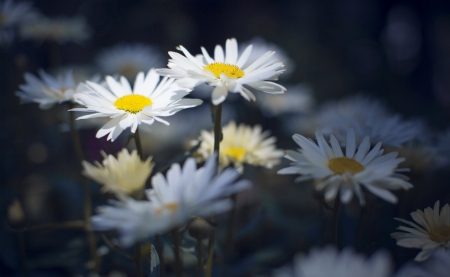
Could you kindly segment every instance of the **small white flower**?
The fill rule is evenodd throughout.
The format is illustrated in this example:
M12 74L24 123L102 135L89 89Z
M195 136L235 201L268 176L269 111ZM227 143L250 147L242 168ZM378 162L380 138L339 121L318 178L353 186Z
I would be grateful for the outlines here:
M421 128L418 128L417 122L402 120L400 116L392 114L382 102L367 97L357 96L347 98L340 101L335 101L327 103L320 109L316 116L316 123L321 130L326 134L332 133L341 141L345 144L345 137L348 129L353 128L356 135L356 142L361 142L364 137L369 136L374 144L380 141L386 146L400 147L404 143L414 138L420 134Z
M237 42L234 38L226 40L225 54L221 45L217 45L214 52L214 59L210 57L207 51L202 47L202 54L197 57L192 56L182 45L177 48L183 52L185 56L175 52L168 52L171 57L168 64L169 69L159 69L158 73L162 75L167 75L177 79L177 82L182 86L192 88L203 83L205 83L214 88L212 95L212 101L214 105L218 105L226 99L228 92L239 93L246 99L256 101L254 94L245 86L268 93L275 94L283 94L286 90L284 87L268 80L275 80L283 71L283 63L276 60L271 59L275 52L268 51L251 64L245 67L245 65L251 53L252 49L251 45L246 48L242 55L238 56L238 46Z
M143 44L120 44L108 49L104 50L97 56L97 63L102 71L103 72L109 74L117 74L122 75L130 79L134 78L141 71L147 72L151 68L159 67L164 64L162 57L155 47Z
M54 77L43 70L39 70L39 78L29 73L25 73L24 75L26 83L20 86L21 91L16 92L16 95L21 98L22 103L29 103L33 102L38 103L41 109L48 109L52 107L56 104L59 104L68 101L72 101L78 85L80 81L84 81L87 79L76 80L73 70L69 69L58 74Z
M303 254L297 254L294 259L293 267L285 267L275 272L274 277L362 277L388 277L392 271L392 266L388 252L379 251L374 254L368 259L361 255L356 253L350 249L343 249L340 253L333 247L329 246L322 249L313 248L307 256Z
M27 2L20 2L15 4L13 0L7 0L0 3L0 29L9 26L31 21L36 19L40 16L38 12L34 10L31 3Z
M441 248L450 249L450 211L449 204L447 204L439 211L440 202L438 201L434 204L434 209L427 207L424 211L420 210L411 213L411 216L418 225L412 222L398 218L395 219L412 227L399 226L398 229L406 232L400 232L392 233L391 236L397 240L397 245L409 248L418 248L423 250L415 257L415 261L423 261L429 258L436 249Z
M106 155L103 151L102 154L104 158L101 165L98 161L93 165L85 161L82 162L83 168L83 175L95 181L103 186L103 191L110 191L119 194L123 194L130 195L143 189L146 181L150 175L154 165L151 161L152 157L147 158L144 162L138 155L136 150L133 150L130 155L127 149L123 148L117 155L117 159L112 155Z
M436 250L431 256L428 260L422 263L410 262L403 266L394 277L448 277L450 272L450 255L449 251L443 250Z
M152 125L155 120L163 123L169 126L169 123L160 117L170 116L183 109L194 107L200 105L203 101L196 99L181 99L190 92L180 87L174 83L174 79L164 78L159 82L160 77L152 68L144 78L144 72L140 72L136 77L133 91L126 78L122 76L119 82L110 76L106 77L107 88L93 82L87 82L74 96L75 100L87 108L74 108L72 111L93 112L93 114L85 115L76 119L86 119L100 117L107 117L112 118L97 133L96 137L100 138L108 134L108 140L114 141L124 129L130 127L132 133L135 133L138 126L142 123Z
M256 166L263 166L267 168L271 168L276 164L280 163L280 159L283 155L283 151L276 149L276 137L269 137L269 131L262 132L261 125L250 126L243 124L238 125L233 121L222 127L223 138L220 144L220 148L219 163L221 167L226 167L232 163L239 171L243 171L243 164L248 164ZM214 131L209 132L202 129L199 139L191 142L191 145L195 145L200 141L202 142L200 147L197 151L198 160L203 161L210 157L214 150Z
M26 24L22 24L20 31L21 37L25 39L48 40L57 42L63 44L71 41L73 42L80 43L91 37L91 31L84 18L80 17L69 18L61 17L59 18L43 18Z
M224 212L230 209L232 205L231 200L225 197L249 187L248 181L236 181L240 174L233 169L227 169L216 176L216 156L212 155L202 168L197 169L195 159L188 158L182 168L179 164L173 164L165 177L160 173L156 174L152 179L152 189L147 190L148 201L137 201L130 198L120 202L116 202L114 206L104 206L99 208L99 214L92 217L92 222L94 230L108 230L115 229L119 231L120 241L123 246L130 246L136 241L155 234L168 231L188 222L192 216L208 216L212 214Z
M288 150L285 157L293 162L291 166L278 171L279 174L302 174L297 180L302 181L313 179L319 181L315 189L320 190L325 189L325 199L328 201L333 200L340 192L340 200L344 203L349 203L355 193L359 200L361 205L365 204L364 198L361 189L362 186L372 193L385 200L392 203L396 203L397 197L388 190L406 189L412 188L411 184L405 181L406 177L396 173L396 169L399 163L403 161L403 158L396 158L397 152L392 152L382 156L384 149L381 149L381 142L377 143L370 151L370 142L369 137L365 137L357 149L355 133L351 128L347 133L345 155L342 150L339 142L333 134L330 137L331 147L325 140L321 132L317 131L316 134L317 144L303 136L296 134L292 138L301 148L300 152Z

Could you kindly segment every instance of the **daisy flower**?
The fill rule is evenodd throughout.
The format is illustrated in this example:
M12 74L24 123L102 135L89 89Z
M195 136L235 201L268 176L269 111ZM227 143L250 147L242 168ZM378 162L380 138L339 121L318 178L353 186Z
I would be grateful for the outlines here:
M56 104L60 104L67 101L72 101L78 85L80 81L85 81L86 79L77 80L76 76L74 74L72 69L68 69L59 73L54 77L43 70L39 70L39 77L33 75L29 73L25 73L24 75L26 83L20 86L20 91L16 92L16 95L21 98L21 103L29 103L33 102L38 103L41 109L48 109L52 107ZM92 80L97 80L97 77L93 77Z
M225 197L242 190L246 189L251 185L246 181L235 181L239 176L238 172L230 168L216 175L215 154L207 161L203 167L197 169L195 159L191 158L187 159L182 168L179 164L173 164L167 173L167 177L158 172L152 179L152 189L146 190L148 201L137 201L130 198L125 199L121 202L115 202L113 206L104 206L99 209L99 214L92 217L92 222L94 230L109 230L114 229L118 231L120 236L119 240L123 246L130 246L136 241L155 234L169 231L186 223L194 216L206 216L227 211L232 207L232 201Z
M160 77L152 68L145 77L142 71L136 77L133 90L125 77L121 77L119 82L110 76L106 77L107 88L96 83L88 81L74 96L75 100L87 108L75 108L70 111L94 112L92 114L86 115L76 119L85 119L101 117L107 117L112 118L97 133L96 137L99 138L108 135L107 139L114 141L124 129L130 127L132 133L135 133L138 126L142 123L152 125L155 120L163 123L169 126L169 123L161 118L172 115L183 109L194 107L200 105L203 101L196 99L181 99L190 92L189 91L174 84L174 79L164 78L159 82Z
M449 204L446 204L439 213L440 202L438 201L434 204L434 209L427 207L424 211L420 210L411 213L411 216L416 223L395 217L395 219L410 226L407 227L403 226L396 228L406 232L400 232L392 233L391 236L397 240L397 245L409 248L418 248L423 250L415 257L415 261L423 261L429 258L434 251L439 248L450 249L450 211Z
M140 158L135 149L130 154L127 149L122 149L118 154L116 159L113 155L106 155L103 151L102 154L104 158L101 165L98 161L93 165L86 161L82 161L83 169L83 175L95 181L103 186L103 192L110 191L119 194L131 195L138 192L145 187L145 183L153 170L154 163L151 163L152 157L147 158L144 162Z
M243 124L238 125L232 120L229 124L223 126L222 130L223 138L220 144L219 164L223 168L233 164L241 173L243 169L243 164L248 164L256 166L263 166L267 168L271 168L280 162L280 158L285 154L282 150L278 150L275 145L276 137L269 137L269 131L262 132L262 129L260 125L251 126ZM200 140L202 143L196 153L199 162L203 161L210 157L214 150L214 131L209 132L202 129L199 139L191 142L191 145L196 145Z
M133 78L141 71L147 72L151 68L160 67L164 63L161 55L154 46L142 44L119 44L109 49L103 50L97 57L97 63L102 71L108 74L117 74L122 75L129 79Z
M322 249L314 248L310 251L308 255L301 254L297 254L294 259L294 263L292 267L285 267L275 272L274 277L331 277L359 277L363 276L368 277L388 277L392 271L392 266L388 252L379 251L374 254L368 259L361 255L356 253L350 249L343 249L340 253L333 247L329 246Z
M39 13L33 9L32 4L28 2L24 2L16 3L12 0L7 0L0 3L0 29L2 28L20 23L27 22L39 18Z
M345 137L348 129L353 128L355 132L357 143L361 142L365 136L369 136L374 143L382 141L385 146L399 147L404 143L413 139L419 134L421 130L416 121L405 121L398 115L392 114L381 102L368 97L360 96L346 98L344 100L325 103L316 115L316 123L323 133L328 134L332 133L341 141L345 144Z
M357 148L355 132L351 128L347 134L347 139L345 153L342 150L339 142L333 134L330 137L331 148L324 138L321 132L316 132L317 145L311 140L298 134L293 135L294 140L301 148L300 152L288 150L285 157L293 162L291 166L278 171L279 174L302 174L296 181L317 180L316 190L325 190L324 198L328 201L334 200L339 191L341 200L345 204L350 202L354 193L358 197L361 205L366 204L360 186L365 187L368 191L389 202L396 203L397 197L388 190L406 189L412 188L411 184L405 181L406 177L395 172L398 165L405 158L396 158L398 153L392 152L382 156L384 149L381 149L381 142L377 143L370 151L370 142L369 137L365 137Z
M448 277L450 270L450 252L443 250L439 250L434 252L428 260L422 263L410 262L401 268L395 276L398 277Z
M203 55L196 57L192 56L183 46L179 46L178 50L182 51L185 56L175 52L168 52L171 57L168 64L169 69L159 69L158 73L176 78L178 83L182 86L192 88L206 82L209 86L215 87L212 93L212 103L216 105L220 104L226 99L228 92L238 93L248 100L256 100L254 95L246 86L268 93L275 94L283 94L286 90L284 87L268 80L275 80L283 71L283 63L270 58L276 53L269 51L247 66L245 65L252 51L252 45L248 46L240 56L238 54L238 45L235 38L226 40L225 53L220 45L216 45L214 53L214 59L210 57L205 48L201 48Z

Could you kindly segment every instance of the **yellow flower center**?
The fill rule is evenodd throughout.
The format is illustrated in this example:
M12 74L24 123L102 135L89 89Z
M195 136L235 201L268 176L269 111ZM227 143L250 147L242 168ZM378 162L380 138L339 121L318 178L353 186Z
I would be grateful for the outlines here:
M145 96L140 95L136 94L130 94L117 99L114 103L114 105L117 109L126 111L127 112L135 114L142 111L146 106L152 105L152 103L151 99Z
M172 203L170 203L166 204L159 208L155 210L155 215L159 217L162 213L164 210L168 210L173 214L175 214L177 211L179 207L179 204L174 202Z
M238 161L242 161L242 158L243 160L245 153L246 155L246 150L242 148L229 148L223 151L225 155L229 156L233 158Z
M240 78L244 76L244 71L239 68L239 67L235 65L218 62L214 62L204 67L205 72L207 70L213 73L215 77L219 78L222 73L226 75L227 77L232 78Z
M353 174L359 173L365 169L366 168L357 161L351 158L343 157L339 157L335 158L329 159L328 168L337 174L343 174L346 172Z
M444 226L446 227L442 227L429 231L429 235L430 239L436 242L449 242L450 240L450 226Z

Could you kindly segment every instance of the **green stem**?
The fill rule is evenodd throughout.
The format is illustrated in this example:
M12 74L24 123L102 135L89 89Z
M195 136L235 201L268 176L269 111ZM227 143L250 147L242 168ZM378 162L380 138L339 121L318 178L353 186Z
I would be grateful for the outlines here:
M139 277L143 277L142 264L141 245L139 242L136 242L134 246L134 259L136 270L136 276Z
M141 140L140 138L139 127L136 130L135 134L134 132L134 137L135 141L136 149L142 161L143 159L144 161L144 155Z
M172 236L174 248L175 266L175 276L177 277L181 277L182 275L182 267L183 267L181 258L180 253L180 246L181 242L180 240L180 236L177 230L176 229L172 231Z
M166 277L165 264L164 255L163 246L160 235L156 235L156 246L159 257L160 265L160 273L161 277Z
M231 198L233 202L233 206L230 214L228 220L227 226L227 230L225 242L225 254L229 254L231 251L233 247L233 241L235 230L235 221L237 214L236 199L237 195L235 194L231 196Z
M340 199L337 197L336 197L333 210L333 219L332 217L333 223L333 230L332 235L333 233L333 244L337 246L338 230L338 218L340 206Z
M198 258L197 261L197 265L198 277L202 277L203 275L203 249L202 240L197 238L197 254Z

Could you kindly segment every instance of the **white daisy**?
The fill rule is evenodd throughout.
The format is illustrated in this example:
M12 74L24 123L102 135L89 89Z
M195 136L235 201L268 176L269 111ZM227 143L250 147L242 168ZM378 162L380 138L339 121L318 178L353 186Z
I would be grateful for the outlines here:
M256 166L262 166L270 168L279 163L284 151L275 148L276 137L269 137L270 131L262 132L262 127L259 125L251 126L243 124L238 125L232 121L222 128L223 139L220 143L220 148L219 163L221 167L226 167L232 163L239 171L243 171L243 164L248 164ZM214 131L209 132L202 129L199 139L191 142L191 145L196 145L200 140L202 143L196 153L199 162L208 159L212 154L214 150Z
M26 2L22 2L16 3L12 0L7 0L0 3L0 29L4 27L10 26L34 20L40 17L38 12L33 9L32 3Z
M302 174L297 180L302 181L313 179L319 181L316 186L316 190L321 190L325 189L325 199L328 201L333 200L340 191L340 200L344 203L349 203L355 193L359 200L361 205L365 204L361 186L365 187L368 191L389 202L396 203L397 197L388 190L406 189L412 188L411 184L405 181L406 177L396 173L396 169L399 163L403 161L403 158L396 158L397 152L392 152L382 156L384 149L381 149L381 142L377 143L371 151L369 137L365 137L357 149L355 133L351 128L347 134L347 139L345 153L342 150L339 142L333 134L330 137L331 147L325 140L321 132L317 131L316 136L318 144L307 138L297 134L293 136L294 141L301 147L300 152L288 150L285 157L293 162L291 166L278 171L279 174Z
M103 50L97 57L97 63L102 71L103 72L109 74L117 74L122 75L130 79L134 78L141 71L147 72L150 68L161 67L164 63L161 55L156 48L150 45L140 44L119 44L109 49Z
M340 253L333 247L329 246L322 249L313 248L307 256L303 254L295 255L293 267L285 267L275 272L274 277L359 277L363 276L368 277L388 277L392 271L392 266L388 252L379 251L374 254L367 260L363 255L356 253L350 249L343 249Z
M358 95L344 99L340 101L335 101L324 104L316 116L316 123L323 133L327 134L332 133L342 142L345 143L345 137L348 129L352 128L355 130L356 140L359 144L365 136L369 136L374 143L382 141L385 146L390 146L399 147L404 143L414 138L420 134L421 129L415 121L405 121L398 115L393 114L379 101L366 97Z
M86 79L76 79L72 69L68 69L59 73L54 77L43 70L39 70L39 78L29 73L25 73L24 75L26 83L20 86L21 91L16 92L16 95L21 98L21 103L29 103L33 102L38 103L41 109L48 109L59 103L59 104L68 101L72 101L78 85L82 81L86 81ZM93 76L92 80L96 80L98 78Z
M21 37L25 39L48 40L57 42L63 44L71 41L73 42L80 43L91 37L91 31L85 19L81 17L68 18L64 17L58 18L42 18L26 24L21 24L20 33Z
M147 190L148 201L138 201L131 199L127 199L112 206L104 206L99 209L99 214L92 217L92 222L94 230L104 230L117 229L120 235L120 241L123 246L130 246L137 240L159 233L168 231L188 222L192 216L207 216L229 210L232 205L231 200L225 197L249 187L248 181L236 181L240 174L233 169L227 169L216 176L215 156L213 155L202 168L197 169L195 159L188 158L182 168L179 164L173 164L165 178L160 172L152 178L152 189Z
M207 51L202 47L202 53L204 54L197 57L192 56L182 45L177 48L183 52L185 56L175 52L168 52L171 57L168 64L169 69L159 69L158 73L162 75L167 75L177 79L177 82L182 86L192 88L205 82L210 86L214 87L212 94L212 101L214 105L218 105L226 99L228 92L240 93L246 99L256 101L254 94L249 89L243 86L248 86L254 89L273 94L283 94L286 90L284 87L268 80L275 80L283 71L283 63L270 58L275 54L271 50L260 57L254 62L248 66L244 66L246 63L252 51L252 45L248 46L239 58L237 41L234 38L226 40L225 53L220 45L215 46L214 59L210 57Z
M434 252L428 260L422 263L410 262L403 266L394 277L448 277L450 270L450 252L443 250L439 251L439 250Z
M397 240L397 245L409 248L418 248L423 250L415 257L415 261L423 261L429 258L434 251L439 248L450 249L450 211L449 204L446 204L439 213L440 202L438 201L434 204L434 209L427 207L424 211L420 210L411 213L411 216L418 225L412 222L398 218L395 219L412 227L399 226L398 229L406 232L400 232L392 233L391 236Z
M103 186L103 192L110 191L119 194L131 195L138 192L144 188L146 180L147 180L151 173L154 165L151 161L152 157L148 158L143 162L134 149L130 154L127 149L123 148L117 155L117 159L112 155L106 155L103 151L102 154L104 158L101 165L98 161L93 165L85 161L82 162L83 168L83 175L95 181Z
M119 82L110 76L106 76L107 89L94 82L87 82L80 90L81 92L74 94L75 100L87 108L80 108L72 109L72 111L93 112L93 114L85 115L76 119L86 119L100 117L108 117L112 119L102 127L97 133L97 139L109 134L107 140L114 141L124 129L130 127L132 133L135 133L138 126L142 123L152 125L155 120L168 125L170 123L160 118L172 115L182 109L194 107L200 105L203 101L196 99L181 99L190 92L189 90L180 87L174 83L174 79L164 78L159 82L160 77L153 68L145 76L142 71L136 77L133 91L126 78L122 76Z

